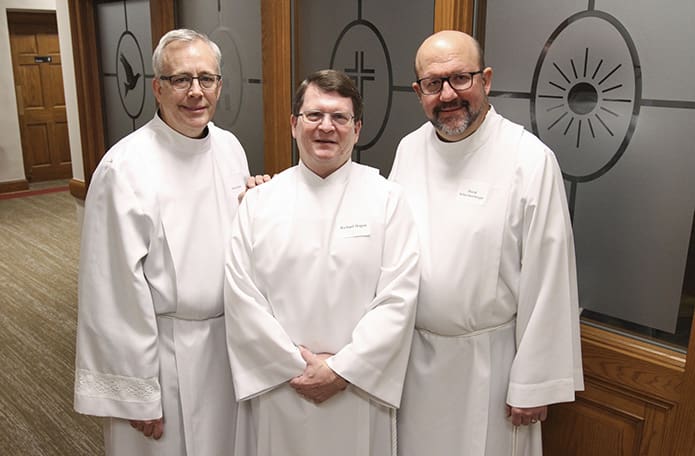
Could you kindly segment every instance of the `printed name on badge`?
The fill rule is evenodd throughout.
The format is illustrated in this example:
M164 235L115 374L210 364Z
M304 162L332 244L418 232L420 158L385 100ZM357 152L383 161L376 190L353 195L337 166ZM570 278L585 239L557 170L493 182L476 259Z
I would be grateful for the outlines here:
M352 223L350 224L340 224L338 227L338 231L340 235L344 238L364 236L370 236L369 225L365 223Z
M490 186L486 183L472 180L463 180L458 191L458 197L468 202L480 205L484 204L488 195Z

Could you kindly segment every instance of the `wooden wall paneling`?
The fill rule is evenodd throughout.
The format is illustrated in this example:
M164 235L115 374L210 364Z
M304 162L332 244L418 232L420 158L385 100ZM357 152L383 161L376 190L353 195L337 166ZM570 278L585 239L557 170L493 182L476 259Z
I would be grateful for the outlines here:
M692 321L686 368L683 380L682 396L674 414L673 425L669 427L670 431L668 442L672 444L672 450L670 454L677 456L692 456L695 452L695 316Z
M673 404L669 404L668 410L666 409L652 405L648 406L646 412L645 421L648 426L644 429L642 441L639 454L645 456L661 456L665 454L671 454L664 450L669 447L668 440L668 431L674 418L673 410L674 412Z
M473 35L480 43L484 49L486 6L486 0L478 0L478 6L476 9L474 0L435 0L435 7L434 31L449 30L459 30Z
M152 49L154 50L158 43L160 38L167 32L175 28L176 28L175 11L175 0L150 0L151 33L152 37Z
M474 0L435 0L434 23L434 31L449 30L460 30L471 34L473 30L474 4Z
M543 437L545 453L582 456L590 454L594 456L658 456L674 454L668 448L671 444L670 430L678 420L674 413L682 397L684 385L685 358L683 354L645 342L582 324L582 344L586 391L577 393L577 399L574 403L551 405L549 420L543 424Z
M289 118L291 113L292 89L291 85L292 37L292 22L290 0L261 0L262 26L262 52L264 131L264 154L265 172L272 175L285 169L292 165L292 138Z
M549 419L543 426L543 448L544 454L551 455L576 456L634 456L638 454L639 442L643 421L636 417L629 414L624 414L619 411L599 406L592 402L579 399L571 406L553 407Z
M598 380L588 378L586 382L586 391L578 393L575 403L557 404L550 407L549 418L543 425L543 441L545 454L575 456L591 455L596 456L663 456L665 432L670 412L673 408L673 404L642 395L624 391L614 385Z
M685 356L674 351L628 337L612 333L582 324L582 350L585 375L595 377L633 391L675 403L680 398L685 364Z

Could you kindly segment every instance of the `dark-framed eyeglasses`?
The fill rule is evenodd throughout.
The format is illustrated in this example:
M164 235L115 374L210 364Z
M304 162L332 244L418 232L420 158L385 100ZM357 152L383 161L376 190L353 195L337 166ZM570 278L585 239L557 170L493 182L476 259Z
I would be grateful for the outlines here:
M354 119L354 115L344 112L325 112L318 110L309 110L297 114L298 117L302 117L305 121L311 124L316 124L321 123L327 114L334 125L344 126Z
M432 95L440 93L443 87L444 82L448 82L452 89L459 92L467 90L472 86L474 76L478 74L482 74L484 70L480 70L473 72L465 72L452 74L447 77L442 77L422 78L416 81L424 95Z
M197 79L202 90L209 91L216 89L222 77L221 75L205 73L197 76L193 76L188 74L181 74L166 76L160 76L159 79L168 81L175 90L180 91L188 91L192 86L193 80Z

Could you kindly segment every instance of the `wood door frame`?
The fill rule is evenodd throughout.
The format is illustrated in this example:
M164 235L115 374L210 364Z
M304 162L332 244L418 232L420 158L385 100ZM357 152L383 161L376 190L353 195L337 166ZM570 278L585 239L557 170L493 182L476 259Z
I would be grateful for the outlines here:
M106 149L102 100L103 89L101 84L99 56L97 47L96 18L95 2L91 0L68 0L78 105L78 112L83 163L84 181L73 179L69 183L70 192L74 197L84 200L91 177ZM150 0L150 7L152 42L154 48L162 35L175 26L175 0Z

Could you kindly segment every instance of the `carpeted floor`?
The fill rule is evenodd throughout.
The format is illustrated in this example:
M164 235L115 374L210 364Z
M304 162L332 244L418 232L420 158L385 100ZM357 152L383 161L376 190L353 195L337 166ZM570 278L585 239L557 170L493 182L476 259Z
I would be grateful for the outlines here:
M52 192L36 192L32 195L0 200L0 456L93 456L103 454L102 431L98 419L77 414L72 408L79 233L74 198L65 190Z

